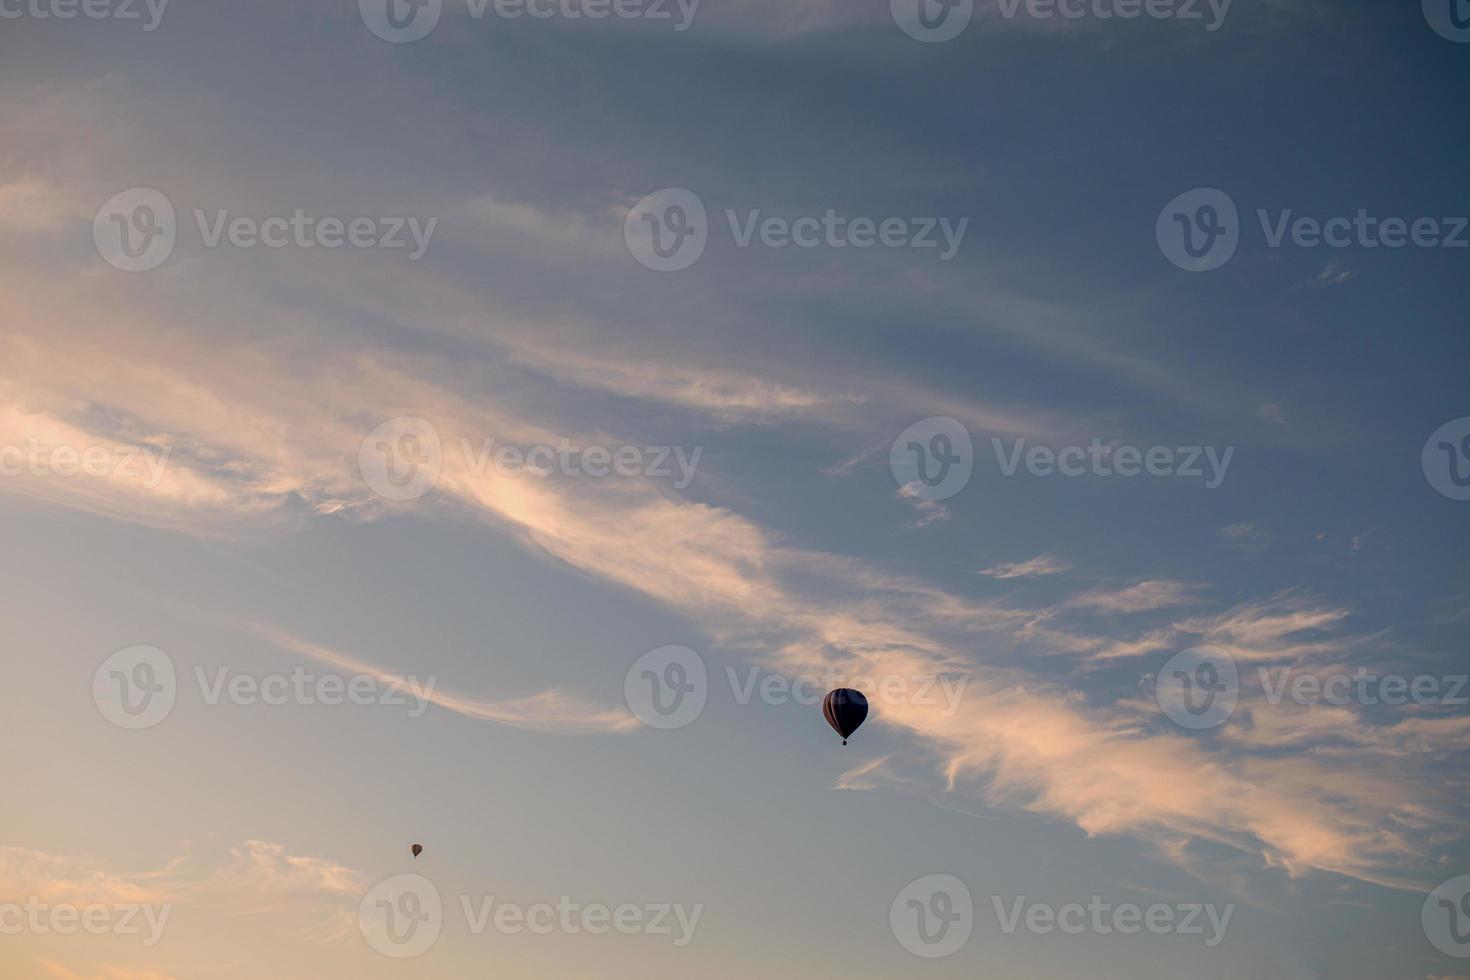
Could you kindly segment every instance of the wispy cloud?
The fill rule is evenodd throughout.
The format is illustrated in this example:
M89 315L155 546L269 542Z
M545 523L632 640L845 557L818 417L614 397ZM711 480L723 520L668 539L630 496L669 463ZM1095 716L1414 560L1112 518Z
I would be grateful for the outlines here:
M223 916L248 915L277 934L322 941L342 939L356 927L351 914L366 882L361 873L326 859L291 853L279 843L251 840L221 849L214 840L202 847L191 844L162 868L138 872L112 870L85 856L56 854L18 847L0 847L0 891L10 895L34 896L47 904L185 905L194 912Z
M416 507L424 515L473 516L520 539L529 548L684 612L732 649L764 648L770 666L801 672L835 666L852 674L926 676L959 670L975 674L958 709L950 715L920 704L883 709L874 723L911 734L940 760L944 784L989 800L1064 817L1091 833L1149 835L1161 830L1231 844L1301 873L1316 868L1376 879L1414 853L1410 841L1391 828L1425 823L1410 777L1373 773L1380 791L1341 804L1339 782L1360 778L1309 760L1253 760L1247 770L1199 742L1151 731L1130 711L1084 705L1076 691L1057 681L976 665L969 654L976 636L1086 651L1106 645L1106 638L1075 635L1045 625L1063 611L1134 613L1199 602L1197 587L1161 578L1082 594L1048 614L973 601L842 558L786 548L773 533L730 509L682 500L641 480L594 487L476 472L448 457L437 491ZM436 419L446 441L474 431L541 431L536 425L456 396L422 371L388 370L363 355L349 365L336 360L305 383L254 357L249 385L221 375L204 384L115 385L85 367L71 376L90 383L92 400L120 399L130 415L208 445L227 473L248 472L269 461L284 486L309 487L350 514L371 514L371 499L350 467L363 431L385 415L413 414ZM1297 633L1338 624L1347 611L1288 597L1185 620L1176 627L1231 646L1243 658L1286 655L1322 644L1296 640ZM450 693L436 702L470 717L545 729L588 719L611 731L632 727L625 715L547 694L510 702L490 702ZM328 648L277 634L281 647L349 669L379 669ZM218 376L217 358L197 369Z
M0 226L11 232L57 232L85 217L90 218L86 208L72 195L63 190L58 184L36 175L0 184Z
M556 690L550 690L515 699L490 701L457 694L442 688L436 684L415 691L417 696L447 710L475 719L543 733L565 734L627 733L641 729L641 723L627 709L602 707ZM372 677L386 685L402 685L404 677L336 650L300 639L283 631L259 624L250 627L279 648L351 673Z
M147 969L139 969L116 965L90 966L85 974L54 960L42 959L37 963L48 977L58 980L178 980L173 974Z
M1188 619L1175 624L1180 632L1197 635L1203 642L1222 648L1237 660L1245 662L1298 662L1326 653L1339 654L1369 641L1365 636L1347 641L1324 632L1341 624L1351 614L1347 608L1320 603L1310 597L1283 593L1266 599L1243 602L1222 613Z
M1145 580L1123 588L1094 590L1083 593L1067 601L1066 606L1095 610L1100 612L1125 614L1149 611L1198 603L1199 586L1170 580Z
M865 398L851 393L833 393L800 388L737 371L681 364L667 359L630 359L611 349L590 353L574 350L548 348L520 339L508 350L513 359L556 379L626 397L694 410L721 421L773 422L779 419L862 404Z
M1272 534L1253 522L1243 522L1220 528L1218 534L1230 547L1243 551L1260 551L1269 546L1272 540Z
M1166 634L1121 635L1107 617L1203 604L1204 588L1162 578L1090 590L1041 611L977 600L849 558L793 547L782 534L729 506L685 499L647 480L559 481L476 471L460 454L448 453L435 491L414 504L392 507L372 494L355 465L363 435L384 419L405 415L432 420L446 446L495 434L503 440L543 442L570 435L526 406L557 404L566 387L518 400L490 387L458 361L463 349L380 349L355 337L351 355L312 324L286 323L264 297L231 293L220 331L200 336L107 276L84 290L23 288L11 272L0 291L0 355L8 369L9 439L37 431L174 446L178 482L159 493L112 480L81 495L57 480L24 485L54 503L205 536L230 525L287 531L299 520L377 519L396 512L480 525L515 539L528 551L658 602L702 626L725 650L748 651L777 669L913 676L962 671L974 676L954 713L923 705L883 707L873 723L912 740L930 762L929 777L948 790L1065 819L1090 833L1199 839L1226 844L1299 875L1318 868L1376 880L1400 877L1419 852L1419 832L1446 826L1411 763L1394 770L1301 752L1285 759L1242 757L1239 743L1218 745L1170 733L1126 704L1092 700L1067 679L991 664L992 651L1141 654L1157 649ZM747 383L745 373L702 377L676 358L649 356L658 391L641 385L623 364L609 371L574 355L562 361L542 350L525 360L561 386L657 400L666 388L687 404L796 418L866 409L872 401L823 403L832 386L775 379L770 387ZM1332 632L1349 614L1341 605L1284 595L1171 623L1173 634L1225 645L1244 662L1327 655L1352 644ZM1218 404L1183 373L1097 347L1077 355L1075 310L1001 307L989 311L1061 356L1089 359L1146 387ZM441 691L437 704L470 717L545 731L590 721L597 730L632 730L626 713L548 692L501 703ZM1048 417L1001 412L957 398L953 407L918 382L875 383L885 407L911 403L990 432ZM348 669L387 672L328 647L278 634L282 648ZM364 311L391 317L405 301L397 290L354 279ZM189 274L167 266L149 283L173 284L193 298ZM1069 617L1105 621L1086 633L1062 627ZM858 446L874 444L879 427L864 419ZM241 865L275 861L269 852L245 851ZM1232 396L1231 411L1252 401Z
M861 763L839 775L834 782L833 788L840 790L872 790L887 782L881 777L890 757L884 756Z
M1337 260L1331 260L1319 272L1314 281L1317 286L1333 286L1342 284L1353 278L1354 272L1343 268Z
M921 529L948 521L952 513L945 503L923 497L918 491L918 484L901 486L897 492L898 499L905 501L917 511L918 517L908 526L912 529Z
M1036 577L1060 574L1070 570L1074 566L1068 561L1048 553L1021 562L1003 563L980 571L979 574L998 579L1010 579Z
M1283 426L1287 423L1282 407L1278 402L1270 401L1261 403L1255 410L1254 414L1258 418L1272 425Z

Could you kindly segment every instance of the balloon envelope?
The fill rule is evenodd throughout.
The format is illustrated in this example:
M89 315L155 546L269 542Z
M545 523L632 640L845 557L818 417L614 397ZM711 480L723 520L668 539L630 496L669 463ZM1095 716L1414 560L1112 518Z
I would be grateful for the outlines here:
M421 853L423 849L421 845L417 844L413 844L411 848L412 853L414 858L417 858Z
M865 720L868 712L868 703L864 695L858 691L844 688L834 690L828 693L823 702L823 714L829 724L842 738L845 746L847 738L861 726Z

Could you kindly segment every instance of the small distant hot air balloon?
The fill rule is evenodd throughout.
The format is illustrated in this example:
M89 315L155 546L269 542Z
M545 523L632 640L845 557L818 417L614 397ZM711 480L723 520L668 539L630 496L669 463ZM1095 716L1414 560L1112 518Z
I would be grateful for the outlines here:
M423 849L420 844L415 843L411 847L412 856L416 859L421 854Z
M823 714L828 723L843 738L843 745L847 745L847 738L861 726L865 720L868 712L868 702L863 694L853 689L839 688L828 693L823 702Z

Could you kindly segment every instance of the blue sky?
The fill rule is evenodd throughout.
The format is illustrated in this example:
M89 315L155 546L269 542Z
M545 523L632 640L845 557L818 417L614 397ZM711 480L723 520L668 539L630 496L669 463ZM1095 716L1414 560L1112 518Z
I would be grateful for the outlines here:
M0 25L0 470L6 683L0 697L16 804L0 809L0 929L21 905L170 909L157 943L29 926L7 932L0 956L9 975L116 980L244 977L829 975L1446 978L1466 975L1470 946L1436 931L1441 885L1470 872L1464 827L1470 714L1451 692L1467 671L1466 510L1437 444L1467 435L1464 248L1302 245L1269 229L1302 218L1432 219L1438 236L1463 228L1469 47L1437 34L1420 5L1237 0L1216 28L1177 19L1041 19L982 0L962 34L941 44L914 40L882 2L704 0L691 21L475 18L453 1L421 40L383 41L354 3L172 3L158 19L6 17ZM493 902L699 908L690 933L477 930L463 911ZM999 908L1083 905L1230 909L1223 933L1007 930ZM197 677L259 683L305 671L390 690L392 675L432 684L418 706L210 697ZM660 731L638 696L641 657L674 645L705 665L704 709L684 726ZM134 730L115 723L107 673L140 646L160 650L176 675L167 716ZM1167 692L1177 655L1203 645L1236 671L1229 717L1193 728ZM1235 207L1236 251L1210 271L1181 270L1155 227L1202 218L1197 188ZM395 899L426 881L444 902L436 942L409 959L363 921L384 886ZM906 904L938 875L962 881L974 910L968 939L943 957L905 926ZM779 685L814 674L869 688L873 713L847 747ZM889 459L907 433L967 433L969 478L933 491ZM699 202L699 259L674 272L645 267L644 213L673 228L670 188ZM570 445L632 451L636 472L591 476L585 455L545 476L480 458L487 440L522 451ZM1357 675L1432 680L1440 696L1387 705L1377 683L1338 702L1271 694L1277 681ZM241 245L296 215L367 221L365 246ZM170 230L173 250L146 271L124 271L112 216ZM831 214L846 231L807 248L739 229ZM955 247L854 247L852 221L885 222ZM1073 477L1005 460L1037 447L1082 461L1092 445L1108 464ZM1117 476L1118 460L1156 450L1202 474ZM58 450L98 453L100 472L66 475ZM408 248L375 245L398 224ZM770 676L777 695L739 694Z

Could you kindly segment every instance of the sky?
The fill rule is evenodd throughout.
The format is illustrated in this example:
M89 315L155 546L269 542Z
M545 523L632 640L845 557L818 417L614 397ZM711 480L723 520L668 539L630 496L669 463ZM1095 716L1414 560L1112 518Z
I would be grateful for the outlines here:
M1463 2L1031 0L553 0L0 1L0 571L0 721L8 795L0 809L0 976L68 980L533 976L1452 978L1470 977L1470 684L1470 402L1466 402L1470 27ZM837 687L865 693L870 713L845 747L823 719L821 696Z

